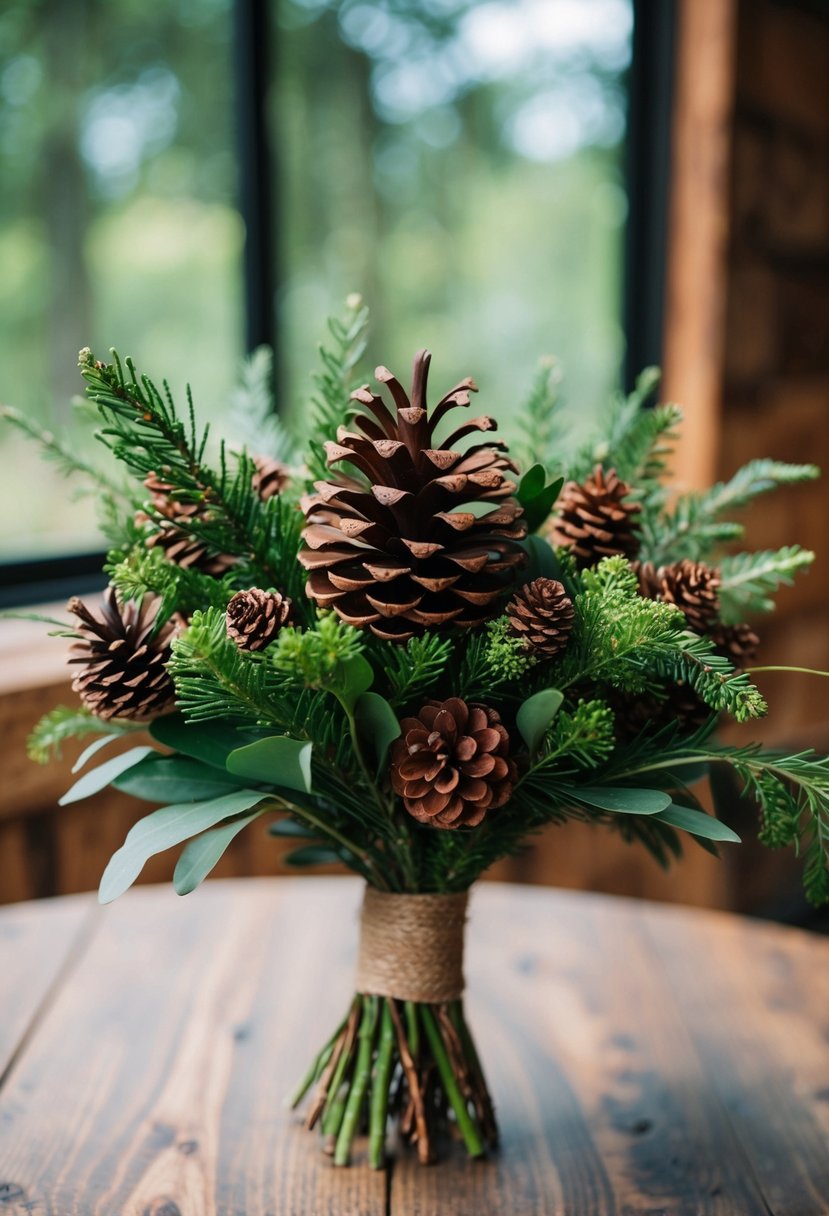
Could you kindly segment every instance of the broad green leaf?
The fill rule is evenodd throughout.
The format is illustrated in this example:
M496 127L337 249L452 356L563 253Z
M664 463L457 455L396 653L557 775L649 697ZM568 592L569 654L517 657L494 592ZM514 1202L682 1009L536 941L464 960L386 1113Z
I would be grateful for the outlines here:
M220 770L187 756L164 756L155 754L145 758L113 781L113 785L134 797L157 803L209 800L241 787L245 782L236 779L225 770Z
M528 579L543 577L560 580L560 568L553 549L549 542L537 535L531 534L522 543L529 556Z
M522 504L532 499L543 491L546 480L546 473L544 468L540 463L536 463L525 472L520 481L516 496Z
M377 761L378 772L384 767L388 750L392 742L399 737L401 730L400 724L389 702L377 693L367 691L358 698L355 708L356 721L362 735L371 742Z
M336 685L332 685L332 691L336 691L341 700L352 710L358 698L370 688L374 680L374 672L369 662L361 655L357 654L348 659L341 661L337 668Z
M720 820L706 813L672 803L668 808L656 814L655 818L683 830L708 840L738 843L742 841L738 834Z
M226 758L227 771L250 780L260 781L298 792L312 792L311 758L313 743L300 741L287 736L269 736L235 750Z
M179 714L172 714L157 719L150 725L150 734L155 740L175 751L225 771L226 757L251 737L217 720L190 724Z
M602 786L600 787L569 787L569 792L580 801L604 810L616 813L654 815L667 809L671 804L671 797L658 789Z
M342 861L342 855L336 850L327 846L308 845L298 849L287 855L282 859L286 864L296 867L330 864Z
M547 519L560 493L563 483L563 478L559 478L532 497L522 498L520 491L518 497L524 509L524 518L531 533L536 531Z
M59 800L59 805L64 806L93 795L112 783L119 775L135 765L145 757L154 753L154 749L146 746L133 748L113 758L82 776Z
M546 732L559 710L563 701L563 695L560 690L552 688L543 690L533 695L523 702L516 715L517 726L531 754L536 752Z
M121 733L113 733L104 735L96 739L83 750L72 767L71 772L74 774L81 770L93 756L99 752L102 748L123 737Z
M189 841L184 847L175 868L173 882L176 893L182 896L195 890L212 870L221 858L229 845L239 832L264 812L256 809L206 832Z
M142 819L131 829L121 847L110 860L101 879L98 896L100 903L110 903L131 886L150 857L251 808L268 797L260 790L243 789L206 802L176 804L160 808Z

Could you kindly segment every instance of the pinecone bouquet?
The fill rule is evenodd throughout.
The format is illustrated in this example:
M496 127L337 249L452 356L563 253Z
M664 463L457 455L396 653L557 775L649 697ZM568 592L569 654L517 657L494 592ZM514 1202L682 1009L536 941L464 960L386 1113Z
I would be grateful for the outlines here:
M128 477L98 484L112 541L104 601L73 599L57 630L71 638L69 657L80 704L49 713L32 735L31 755L42 762L74 735L97 735L77 760L78 780L62 801L71 802L112 784L152 805L108 863L98 894L107 903L125 892L154 853L178 849L172 884L184 896L205 879L240 832L266 830L290 846L285 865L345 866L365 882L354 996L293 1096L338 1166L363 1157L379 1168L393 1140L429 1163L457 1142L477 1158L498 1140L494 1106L467 1017L462 953L470 890L484 871L541 828L576 818L646 846L662 865L679 856L689 835L713 850L737 843L734 832L699 805L694 785L710 763L729 764L758 808L762 840L795 846L804 858L807 895L816 902L829 899L826 859L829 771L824 758L718 743L715 726L722 717L748 724L767 710L755 676L753 617L773 607L773 592L812 560L796 545L757 554L733 551L741 529L730 514L761 492L814 477L816 469L760 459L710 491L676 498L665 481L665 454L680 416L671 405L643 409L651 378L629 399L616 398L600 432L575 449L557 440L548 368L517 415L518 438L509 452L489 414L468 414L476 384L468 377L428 402L429 353L418 352L408 388L383 365L375 371L376 392L358 372L367 315L354 297L341 320L332 321L306 434L294 435L267 409L267 365L253 361L234 400L231 443L218 444L133 365L81 352L81 368L108 447ZM152 743L100 760L110 741L148 730Z

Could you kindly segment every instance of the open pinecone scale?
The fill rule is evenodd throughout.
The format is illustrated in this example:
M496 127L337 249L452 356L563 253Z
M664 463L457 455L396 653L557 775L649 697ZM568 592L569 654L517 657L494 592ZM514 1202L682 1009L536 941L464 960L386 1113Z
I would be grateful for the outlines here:
M478 442L459 452L454 446L470 435L495 429L495 422L485 415L467 420L436 446L436 428L453 409L467 407L476 384L467 378L445 395L430 414L425 403L430 354L424 350L416 355L411 393L383 366L375 372L377 380L388 387L396 407L396 414L367 385L351 395L357 405L351 429L340 427L336 441L325 444L329 465L348 464L353 472L315 483L315 492L302 500L307 522L299 560L309 572L308 593L320 607L332 607L342 619L386 639L402 641L424 630L451 622L467 628L478 625L496 613L500 596L511 587L526 556L519 543L527 534L511 474L517 471L501 441Z

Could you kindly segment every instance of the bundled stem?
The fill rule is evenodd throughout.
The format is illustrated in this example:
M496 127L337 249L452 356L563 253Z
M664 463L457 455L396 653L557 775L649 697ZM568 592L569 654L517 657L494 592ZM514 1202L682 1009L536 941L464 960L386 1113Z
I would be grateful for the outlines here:
M321 1132L337 1166L349 1165L357 1135L368 1134L368 1162L376 1170L384 1165L388 1118L397 1117L402 1138L417 1146L419 1162L427 1164L435 1160L438 1136L446 1130L458 1133L470 1158L482 1157L498 1140L492 1103L461 1000L432 1004L357 994L347 1016L316 1057L290 1103L296 1108L313 1085L317 1085L305 1123L309 1128L321 1121Z

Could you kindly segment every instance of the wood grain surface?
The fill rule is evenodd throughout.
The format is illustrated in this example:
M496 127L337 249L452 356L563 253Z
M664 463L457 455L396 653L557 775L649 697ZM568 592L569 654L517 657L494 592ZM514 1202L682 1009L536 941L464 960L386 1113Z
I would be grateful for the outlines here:
M350 999L360 887L353 879L214 881L183 901L166 889L141 888L107 910L82 897L0 910L0 1213L21 1216L444 1216L498 1213L568 1216L812 1216L829 1212L829 941L740 918L603 897L488 884L473 892L469 937L467 1006L498 1106L504 1146L489 1162L469 1163L453 1148L444 1164L424 1169L400 1153L382 1173L367 1169L363 1143L350 1170L337 1170L282 1100Z

